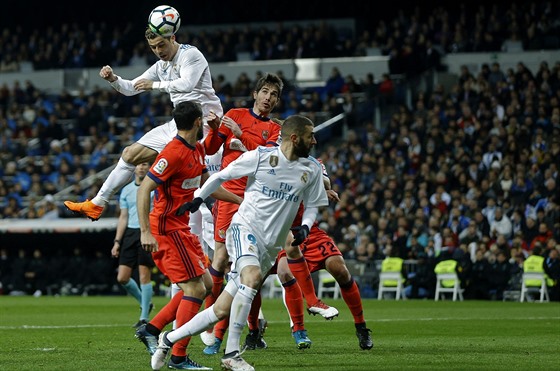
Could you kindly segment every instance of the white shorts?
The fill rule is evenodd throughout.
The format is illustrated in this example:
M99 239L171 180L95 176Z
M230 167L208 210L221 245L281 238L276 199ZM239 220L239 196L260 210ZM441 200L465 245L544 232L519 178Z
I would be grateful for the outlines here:
M245 256L254 256L259 262L263 276L266 275L272 266L272 260L268 251L252 232L252 231L248 226L232 222L226 233L226 246L229 258L232 263L231 271L241 273L236 270L236 263L239 258Z
M160 153L163 149L177 134L177 127L173 118L171 121L167 122L156 127L152 129L142 136L137 142L138 143L146 147L154 150ZM209 127L207 123L205 117L203 120L203 132L206 133L209 131ZM219 161L221 164L221 151L219 151L219 157L216 153L214 162Z
M156 151L160 153L163 149L177 134L177 127L173 118L172 120L166 123L160 125L152 129L142 136L137 142L138 143L146 147Z

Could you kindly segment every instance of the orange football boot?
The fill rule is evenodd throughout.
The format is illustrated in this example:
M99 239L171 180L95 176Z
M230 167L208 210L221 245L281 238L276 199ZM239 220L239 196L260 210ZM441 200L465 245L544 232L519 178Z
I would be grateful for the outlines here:
M83 215L87 217L93 221L97 221L100 217L102 213L104 208L100 206L96 205L89 200L84 201L86 202L77 203L69 201L65 201L64 204L69 210L75 213Z

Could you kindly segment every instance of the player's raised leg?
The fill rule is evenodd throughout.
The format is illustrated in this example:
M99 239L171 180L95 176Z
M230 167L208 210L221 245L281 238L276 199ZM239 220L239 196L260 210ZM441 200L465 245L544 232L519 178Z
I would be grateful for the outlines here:
M94 221L99 219L105 207L108 203L113 195L129 182L134 173L136 165L145 162L153 162L157 154L157 152L139 143L135 143L124 149L122 155L114 169L113 169L97 194L93 199L82 202L65 201L64 204L69 210L85 216ZM165 143L170 140L162 139Z

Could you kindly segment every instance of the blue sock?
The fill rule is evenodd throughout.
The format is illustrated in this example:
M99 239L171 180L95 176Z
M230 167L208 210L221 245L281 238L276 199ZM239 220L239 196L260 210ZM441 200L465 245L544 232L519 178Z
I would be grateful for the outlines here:
M142 303L142 295L139 287L135 280L131 279L127 282L128 283L122 285L128 293L136 299L141 306Z
M144 284L141 285L141 307L142 309L140 319L144 319L148 320L149 318L149 313L150 305L152 300L153 292L153 288L151 282L150 283Z

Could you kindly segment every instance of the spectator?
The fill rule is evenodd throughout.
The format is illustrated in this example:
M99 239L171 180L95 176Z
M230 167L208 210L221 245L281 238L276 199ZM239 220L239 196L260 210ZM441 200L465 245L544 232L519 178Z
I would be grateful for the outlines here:
M511 237L512 231L512 225L510 220L507 215L504 214L501 207L497 207L495 210L494 219L490 224L490 231L491 237L495 238L500 235L504 236L507 240Z
M338 94L342 93L345 86L345 81L338 68L334 66L331 71L330 75L326 82L324 90L327 97L332 97Z
M496 260L491 264L490 264L488 276L489 278L489 292L491 300L503 300L503 293L508 287L509 282L511 277L512 267L508 260L507 256L505 251L499 250L496 255Z
M531 240L530 247L529 245L530 250L534 250L534 249L537 245L542 247L543 249L547 244L548 240L552 238L552 233L549 229L546 223L542 222L538 224L538 234Z
M490 266L484 254L484 251L480 249L476 251L476 257L471 270L471 275L469 278L469 283L466 288L465 297L471 299L488 299L489 281L489 276Z

